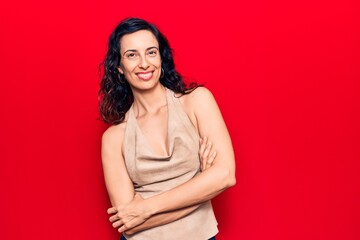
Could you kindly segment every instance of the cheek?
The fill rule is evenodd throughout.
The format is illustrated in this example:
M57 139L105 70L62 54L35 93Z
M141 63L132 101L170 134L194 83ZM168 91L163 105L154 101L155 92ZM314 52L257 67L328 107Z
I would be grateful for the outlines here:
M159 58L161 57L156 57L158 58L154 58L152 61L152 64L155 66L160 68L162 63L161 59Z
M136 62L128 62L124 64L122 64L122 68L124 72L124 74L131 72L136 68L137 64Z

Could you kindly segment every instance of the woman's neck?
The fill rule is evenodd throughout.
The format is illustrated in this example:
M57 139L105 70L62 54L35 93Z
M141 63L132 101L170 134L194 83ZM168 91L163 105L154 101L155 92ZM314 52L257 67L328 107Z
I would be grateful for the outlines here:
M167 105L166 90L166 89L163 85L159 84L159 87L146 91L141 91L133 90L134 100L134 112L137 118L138 117L148 114L146 113L154 113L158 112L161 108Z

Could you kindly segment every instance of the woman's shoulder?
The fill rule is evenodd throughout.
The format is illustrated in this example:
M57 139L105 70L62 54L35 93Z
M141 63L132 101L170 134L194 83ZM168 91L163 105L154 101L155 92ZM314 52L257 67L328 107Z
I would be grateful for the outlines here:
M108 144L121 143L125 132L127 120L127 116L126 116L124 121L118 124L109 126L104 132L102 136L102 142Z
M209 110L209 106L211 109L214 102L214 99L212 93L206 88L201 86L194 89L190 92L179 97L179 100L185 112L188 116L192 123L197 129L198 127L198 115Z
M185 106L192 107L190 108L198 106L213 100L214 98L210 90L209 91L206 87L200 86L192 90L191 91L190 89L188 93L181 96L180 99L181 100L183 105Z

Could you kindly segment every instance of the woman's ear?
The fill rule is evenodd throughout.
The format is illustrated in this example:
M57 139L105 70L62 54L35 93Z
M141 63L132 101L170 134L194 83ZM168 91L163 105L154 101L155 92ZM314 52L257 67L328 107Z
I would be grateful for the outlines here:
M120 74L124 74L123 70L122 69L120 65L118 68L117 68L120 73Z

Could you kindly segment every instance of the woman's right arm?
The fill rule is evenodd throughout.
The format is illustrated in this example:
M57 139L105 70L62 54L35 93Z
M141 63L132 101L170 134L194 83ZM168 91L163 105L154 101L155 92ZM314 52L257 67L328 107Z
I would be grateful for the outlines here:
M109 127L104 133L102 137L102 142L101 153L105 182L111 203L113 207L108 210L108 214L115 214L117 208L125 205L133 200L135 196L135 193L132 182L127 172L122 152L122 143L126 124L122 123L121 124ZM126 231L127 234L133 234L139 231L166 224L181 218L189 214L198 208L200 204L191 206L177 210L162 213L154 215L144 222L144 223ZM203 171L210 167L217 154L212 152L211 151L211 143L206 141L202 141L200 147L200 153L199 151L200 158L204 164L202 168ZM118 228L122 225L120 221L113 216L109 218L114 228Z
M132 201L134 197L135 192L134 191L133 184L128 175L122 153L122 145L125 128L125 123L121 123L121 124L114 126L109 127L104 133L102 137L101 155L104 174L106 187L107 189L112 206L124 205Z

